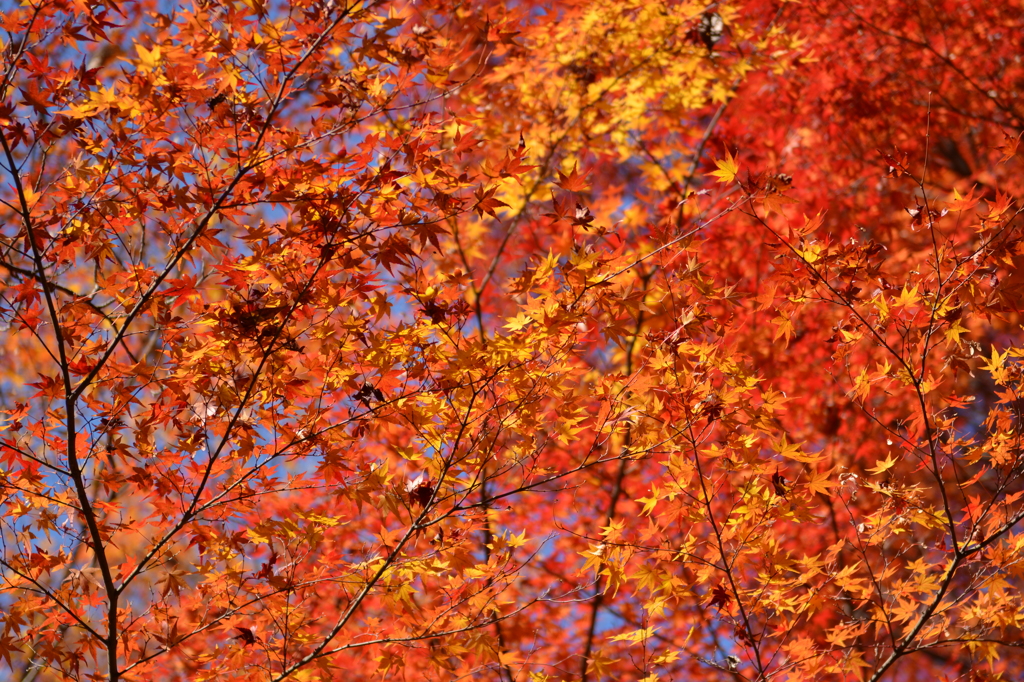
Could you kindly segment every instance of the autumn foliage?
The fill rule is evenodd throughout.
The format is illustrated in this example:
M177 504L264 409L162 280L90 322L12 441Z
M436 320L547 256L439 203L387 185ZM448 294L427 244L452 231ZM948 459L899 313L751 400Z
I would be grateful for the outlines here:
M502 682L709 680L1015 680L1024 666L1024 231L1023 12L1019 2L968 0L665 0L160 0L0 0L0 675L11 680L495 680Z

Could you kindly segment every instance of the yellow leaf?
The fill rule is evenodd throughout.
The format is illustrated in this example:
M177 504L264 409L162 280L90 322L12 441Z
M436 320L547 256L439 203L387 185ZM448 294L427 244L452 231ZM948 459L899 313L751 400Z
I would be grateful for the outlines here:
M527 315L523 313L519 313L515 318L510 318L508 322L504 327L512 332L519 331L534 321Z
M601 652L596 652L588 663L588 672L592 672L595 676L599 677L603 676L609 672L612 665L620 659L612 659L606 656Z
M880 294L874 301L879 317L879 321L883 321L888 317L889 311L889 306L882 294Z
M805 249L797 248L795 253L808 264L813 264L819 260L822 249L820 245L814 244L809 244Z
M895 304L906 307L914 306L920 299L917 285L909 289L905 286Z
M837 486L838 484L829 480L834 470L819 471L812 472L810 478L806 483L809 494L827 494L830 489Z
M867 369L863 369L855 380L853 393L862 400L866 398L869 392L871 383Z
M719 170L713 171L708 174L718 178L720 182L729 183L733 181L738 173L739 169L738 164L735 157L727 151L727 155L725 159L714 161Z
M152 50L148 50L140 45L135 45L139 56L138 64L139 70L145 73L149 73L155 71L159 66L162 60L161 51L160 46L155 46Z
M642 511L639 513L643 516L649 515L657 505L660 499L660 495L657 486L652 486L651 497L643 497L636 500L638 502L644 504Z
M265 543L269 542L269 536L265 536L254 530L251 528L247 530L247 534L250 542L257 543Z
M510 548L516 548L525 545L527 541L526 534L525 530L518 535L510 534L507 543Z
M962 325L960 320L955 320L951 325L944 333L945 339L949 342L959 345L960 343L960 336L969 330Z
M611 641L626 641L632 643L646 642L653 634L657 628L649 627L613 636Z
M32 187L27 184L23 186L23 193L25 202L29 208L33 207L38 201L41 195L35 192Z
M872 474L879 474L883 473L894 466L897 460L896 456L893 455L881 462L876 467L866 470Z
M982 369L989 372L994 372L1002 367L1007 357L1008 353L1000 354L993 344L991 351L991 357L987 364L983 365Z
M927 394L934 390L943 383L943 379L941 378L931 378L927 379L921 383L921 387L920 389L922 394Z
M506 666L518 664L522 660L519 654L515 652L501 652L498 657L500 665Z
M991 357L986 364L982 366L982 369L990 373L994 382L998 385L1001 385L1007 381L1007 370L1004 365L1010 351L1000 354L993 344L991 353Z
M822 459L823 455L819 454L815 455L802 452L798 445L788 443L785 435L778 441L773 443L773 447L777 453L784 457L800 462L811 463L816 462Z

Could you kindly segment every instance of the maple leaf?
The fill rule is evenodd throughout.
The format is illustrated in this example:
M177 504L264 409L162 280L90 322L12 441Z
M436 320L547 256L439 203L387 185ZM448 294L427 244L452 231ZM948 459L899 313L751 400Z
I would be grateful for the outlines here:
M1003 353L999 353L995 346L996 345L992 345L990 358L987 359L986 363L981 366L981 369L992 374L994 379L997 383L1001 383L1006 375L1004 368L1007 359L1009 355L1009 350Z
M439 324L448 318L449 308L446 304L440 303L434 298L430 298L423 302L422 312L428 316L433 324Z
M798 445L794 443L788 443L785 434L779 440L773 443L773 447L778 454L782 456L799 462L812 463L819 461L824 457L821 453L816 455L804 453Z
M371 405L371 400L379 402L384 402L386 398L385 394L378 388L367 382L364 382L357 392L352 396L355 400L362 402L368 409Z
M999 162L1004 163L1008 161L1016 155L1024 132L1018 133L1015 137L1004 131L1004 139L1002 144L998 148L1003 154Z
M40 381L28 383L24 385L39 389L38 392L30 396L32 398L40 397L55 398L61 391L61 384L55 377L40 375Z
M783 207L787 204L792 204L799 203L795 199L779 192L769 192L762 197L762 204L768 214L775 213L782 213Z
M406 483L405 491L413 504L424 507L429 504L434 494L434 487L430 480L421 474L415 478Z
M35 80L31 80L19 89L26 103L30 105L38 116L42 117L47 115L48 108L51 104L49 98L49 93L41 91L39 82Z
M143 73L150 73L156 70L163 61L162 56L161 49L159 45L154 46L151 50L145 48L140 45L136 44L136 49L139 56L137 61L139 70Z
M715 164L718 169L707 174L717 177L719 182L730 183L734 181L739 171L739 168L736 157L727 150L725 159L715 160Z
M710 605L716 608L721 609L728 606L731 602L732 598L727 589L722 584L718 584L712 587Z
M575 211L572 220L573 225L589 228L594 219L593 215L588 208L578 203L577 202Z
M897 461L897 457L894 455L891 456L880 462L874 467L866 470L875 475L883 473L893 467Z
M420 241L421 246L425 246L428 242L433 245L435 249L441 251L441 243L438 236L449 234L448 230L438 223L432 222L423 222L416 227L415 232ZM454 208L454 205L447 205L441 210L450 210Z
M959 192L954 188L953 193L953 201L949 202L949 211L958 211L969 210L978 204L980 199L974 197L974 186L968 192L966 196L961 196Z
M162 586L160 590L161 595L164 597L173 592L176 597L181 598L181 589L189 587L184 579L185 572L173 570L166 573L157 584Z
M468 133L472 130L468 129L465 134L461 130L456 133L454 138L455 144L454 152L458 155L461 156L478 145L480 141Z
M775 494L780 497L786 497L788 493L788 487L786 478L777 470L771 477L771 481Z
M650 515L660 500L660 497L658 493L658 489L655 486L652 490L650 497L645 497L635 500L644 505L641 511L641 515Z
M499 177L511 177L517 180L526 172L536 167L523 162L522 158L526 150L525 144L521 144L517 148L510 150L506 153L506 157L498 171Z
M838 484L829 480L833 472L826 470L824 471L816 471L812 472L809 479L806 483L807 489L810 494L822 494L827 495L831 489L837 486Z
M261 563L260 571L256 575L257 578L269 578L274 575L274 567L278 560L278 556L276 552L272 551L270 556L266 562Z
M176 307L191 300L200 298L200 293L195 287L197 281L196 277L187 275L180 279L170 279L166 280L169 286L162 291L162 295L173 299L170 303L171 308Z
M559 179L555 184L562 189L571 192L580 192L584 191L589 187L588 178L586 173L582 174L579 173L577 164L574 164L572 169L568 175L558 171L557 174Z
M493 187L486 189L480 186L475 194L477 200L474 206L474 210L482 217L485 213L495 218L497 217L495 211L496 208L509 206L504 202L493 197L498 187Z
M236 626L234 629L239 633L232 639L240 640L243 646L247 647L261 641L257 636L251 627L240 627Z
M598 677L603 677L611 670L611 666L619 660L611 658L597 651L586 663L586 670Z

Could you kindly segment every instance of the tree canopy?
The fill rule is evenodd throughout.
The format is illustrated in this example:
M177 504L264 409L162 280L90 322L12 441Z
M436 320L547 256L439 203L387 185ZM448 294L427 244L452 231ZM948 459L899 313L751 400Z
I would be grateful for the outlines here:
M1010 680L1024 668L1024 386L1022 178L1024 8L1015 0L722 0L0 0L0 670L12 681L496 680L500 682Z

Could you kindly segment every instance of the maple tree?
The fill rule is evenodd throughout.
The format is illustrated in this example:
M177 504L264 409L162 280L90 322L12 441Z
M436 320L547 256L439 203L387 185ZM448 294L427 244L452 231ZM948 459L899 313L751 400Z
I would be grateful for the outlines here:
M1009 680L1024 664L1024 502L1021 177L1023 15L1016 4L942 0L696 2L359 0L140 2L29 0L4 5L0 38L0 325L0 665L11 680L188 680L481 679L518 680Z

